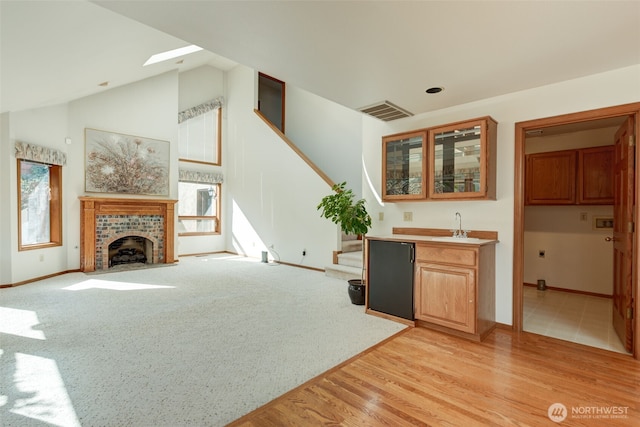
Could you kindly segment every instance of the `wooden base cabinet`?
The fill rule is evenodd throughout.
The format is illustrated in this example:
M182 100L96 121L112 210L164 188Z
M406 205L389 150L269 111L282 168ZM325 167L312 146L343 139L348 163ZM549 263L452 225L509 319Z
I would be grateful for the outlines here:
M480 341L495 328L495 244L479 245L439 244L418 244L416 248L415 287L415 316L419 325L452 333Z

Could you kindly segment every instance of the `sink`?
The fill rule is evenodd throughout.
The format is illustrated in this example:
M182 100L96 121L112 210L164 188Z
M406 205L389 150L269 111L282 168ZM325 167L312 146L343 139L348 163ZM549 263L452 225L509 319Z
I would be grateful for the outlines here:
M465 237L461 237L463 238L449 236L445 236L443 237L434 237L430 240L435 241L442 242L463 243L478 243L482 240L478 238Z

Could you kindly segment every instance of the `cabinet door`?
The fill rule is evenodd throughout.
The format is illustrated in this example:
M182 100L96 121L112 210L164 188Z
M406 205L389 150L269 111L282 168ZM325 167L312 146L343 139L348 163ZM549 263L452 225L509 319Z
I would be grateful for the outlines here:
M430 172L428 181L429 189L429 197L433 199L495 199L495 164L496 122L489 118L485 118L465 122L457 123L429 130L429 140Z
M526 156L525 185L525 193L526 203L530 205L561 205L576 204L576 150L571 150L532 154Z
M613 146L605 146L579 150L578 177L578 204L609 204L613 205L614 201L613 168Z
M383 200L388 201L422 199L426 197L425 171L426 163L424 158L426 142L426 132L422 131L388 136L383 138L382 169L383 182L382 187L383 192L382 196Z
M468 333L476 333L476 275L474 269L461 268L429 263L416 263L416 281L418 285L416 291L416 318L422 320Z

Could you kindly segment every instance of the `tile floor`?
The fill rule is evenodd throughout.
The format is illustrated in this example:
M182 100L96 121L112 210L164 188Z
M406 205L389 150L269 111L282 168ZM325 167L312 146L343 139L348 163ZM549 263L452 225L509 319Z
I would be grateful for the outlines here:
M615 332L611 323L612 299L551 290L538 291L536 287L524 286L524 293L523 329L526 331L621 353L627 353Z

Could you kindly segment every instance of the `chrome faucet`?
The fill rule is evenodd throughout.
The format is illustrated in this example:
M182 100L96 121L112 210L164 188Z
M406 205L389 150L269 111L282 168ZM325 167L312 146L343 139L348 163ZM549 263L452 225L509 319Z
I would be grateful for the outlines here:
M456 211L455 215L456 219L458 222L458 228L454 230L450 230L454 233L452 237L459 238L467 238L467 231L462 229L462 218L460 213Z

